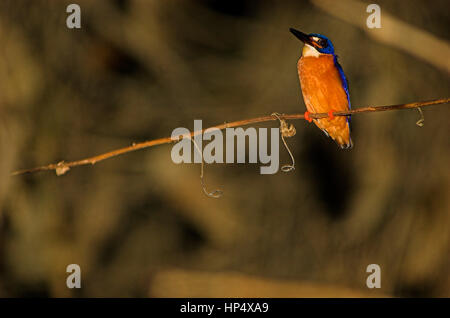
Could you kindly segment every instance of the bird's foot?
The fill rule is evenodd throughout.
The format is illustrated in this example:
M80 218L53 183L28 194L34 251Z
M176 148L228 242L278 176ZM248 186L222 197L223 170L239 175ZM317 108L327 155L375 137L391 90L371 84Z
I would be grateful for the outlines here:
M334 119L335 117L334 113L337 111L334 110L330 110L328 113L328 118L330 121Z
M304 114L305 121L306 119L308 122L312 122L312 118L310 116L311 113L308 111L307 110Z

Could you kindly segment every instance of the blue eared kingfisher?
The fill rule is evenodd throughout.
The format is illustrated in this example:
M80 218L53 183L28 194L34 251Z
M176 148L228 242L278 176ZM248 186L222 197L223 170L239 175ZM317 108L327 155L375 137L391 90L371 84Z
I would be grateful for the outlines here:
M301 88L303 97L307 110L305 113L305 119L312 121L328 136L332 138L342 149L351 149L353 145L350 135L350 117L338 116L334 117L332 112L339 111L348 111L351 107L348 87L348 83L342 68L338 62L332 42L325 35L315 34L306 34L290 27L290 32L304 43L302 54L297 65ZM309 113L328 113L328 118L318 119L310 119Z

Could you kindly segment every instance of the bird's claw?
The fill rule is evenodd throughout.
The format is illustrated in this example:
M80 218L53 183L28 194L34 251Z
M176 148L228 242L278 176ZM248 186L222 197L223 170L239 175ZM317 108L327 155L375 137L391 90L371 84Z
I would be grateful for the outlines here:
M304 116L305 120L306 120L311 123L312 122L312 118L310 116L311 113L308 111L307 110L304 114Z

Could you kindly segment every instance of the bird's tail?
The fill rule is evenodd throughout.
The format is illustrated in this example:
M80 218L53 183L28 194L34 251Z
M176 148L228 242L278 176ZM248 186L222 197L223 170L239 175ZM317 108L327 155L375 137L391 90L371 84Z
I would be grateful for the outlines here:
M337 142L341 149L344 149L349 150L353 148L353 142L351 138L350 137L347 143L341 143Z

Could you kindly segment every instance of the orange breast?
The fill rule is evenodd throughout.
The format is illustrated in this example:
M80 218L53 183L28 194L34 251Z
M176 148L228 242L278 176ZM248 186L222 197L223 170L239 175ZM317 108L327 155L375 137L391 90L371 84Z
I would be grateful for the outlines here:
M303 97L308 111L312 113L326 113L330 111L344 111L349 109L349 107L346 93L342 85L342 81L335 65L333 56L324 54L317 57L309 56L300 58L298 62L298 69ZM324 131L342 147L350 147L351 143L349 127L345 117L336 117L333 119L318 119L314 121L317 126Z

